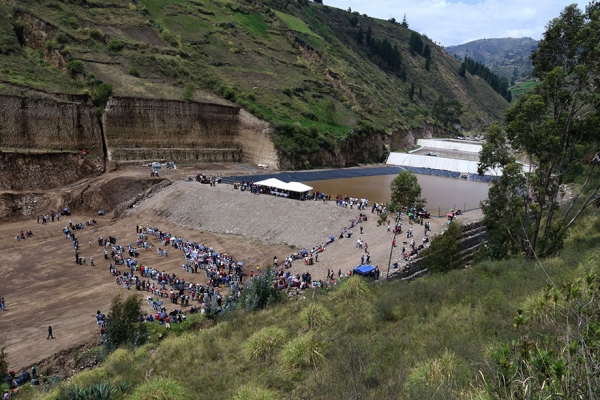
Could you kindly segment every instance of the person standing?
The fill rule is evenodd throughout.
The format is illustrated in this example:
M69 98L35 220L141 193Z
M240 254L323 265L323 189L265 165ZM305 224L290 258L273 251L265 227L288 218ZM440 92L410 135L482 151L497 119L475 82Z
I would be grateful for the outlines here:
M48 326L48 334L47 339L54 339L53 334L53 330L51 326Z
M5 309L5 301L4 297L1 297L0 300L0 308L4 313Z

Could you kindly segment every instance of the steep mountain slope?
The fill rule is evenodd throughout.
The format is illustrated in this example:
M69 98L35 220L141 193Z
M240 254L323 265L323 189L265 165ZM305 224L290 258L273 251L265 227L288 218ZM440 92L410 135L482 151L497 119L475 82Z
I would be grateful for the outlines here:
M499 76L504 77L509 81L516 81L520 79L531 77L533 69L531 62L529 58L531 51L537 47L537 41L527 37L522 38L510 38L482 39L473 41L457 46L449 46L445 48L452 56L458 56L461 60L466 56L482 63L488 67Z
M507 103L477 77L467 75L464 79L458 76L459 62L426 38L419 35L429 55L409 49L409 38L415 33L400 25L313 3L273 0L253 1L213 0L178 0L170 2L144 0L127 3L111 0L100 0L69 2L56 0L41 3L33 0L17 0L0 5L0 53L0 94L62 98L67 94L89 94L97 97L98 85L103 82L111 84L115 96L212 102L231 105L235 103L256 116L273 124L272 136L275 146L282 155L300 154L309 155L326 148L344 153L353 146L339 144L349 138L387 135L437 125L446 129L476 129L501 120ZM366 155L365 161L376 160L379 150Z

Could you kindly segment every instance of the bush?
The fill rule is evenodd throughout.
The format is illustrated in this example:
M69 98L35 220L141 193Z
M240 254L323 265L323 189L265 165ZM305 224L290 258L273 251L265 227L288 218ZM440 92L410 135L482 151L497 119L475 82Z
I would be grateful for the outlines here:
M132 67L128 69L128 74L135 77L139 77L140 75L139 71L136 67Z
M221 93L224 98L231 101L235 101L236 99L236 94L234 89L230 87L227 86L222 89L222 93Z
M307 330L329 325L332 317L330 312L323 306L314 302L310 302L301 312L299 316L303 328Z
M267 271L261 275L258 275L244 285L243 293L240 299L242 308L248 311L256 310L265 308L279 300L279 291L273 286L277 279L276 274L268 268Z
M333 297L339 299L365 299L371 297L371 289L365 279L359 276L351 276L343 281L338 290L335 292Z
M124 48L125 44L119 40L115 39L111 39L108 43L107 46L109 51L115 53L120 51Z
M97 29L91 29L89 33L90 37L98 41L103 41L105 37L104 33L101 30Z
M283 348L280 354L281 361L286 367L291 368L306 367L318 365L325 360L324 352L325 348L325 345L315 333L311 332L295 338L286 344Z
M249 360L253 361L264 360L283 345L287 335L284 329L273 327L266 327L256 332L242 344L242 354Z
M83 73L85 71L85 67L83 61L79 60L73 60L68 63L67 68L68 71L72 78L73 78L78 75Z
M105 107L109 97L112 95L113 90L112 85L104 82L99 85L94 92L92 96L92 100L93 104L97 107L101 107L101 108Z
M186 87L183 93L183 99L186 101L190 101L193 99L194 95L196 89L194 84L193 83L189 83Z

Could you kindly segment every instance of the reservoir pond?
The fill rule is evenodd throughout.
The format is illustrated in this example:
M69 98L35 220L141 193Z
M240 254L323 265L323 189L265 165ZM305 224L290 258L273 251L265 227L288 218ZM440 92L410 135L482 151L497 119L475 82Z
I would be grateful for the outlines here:
M428 175L416 174L422 190L422 195L427 201L426 208L431 212L432 216L440 213L444 215L451 209L457 209L466 210L478 208L481 201L487 198L490 184L486 183ZM371 204L375 202L390 202L391 195L390 184L397 175L379 175L374 176L311 181L302 182L313 187L313 192L319 191L329 194L333 200L338 195L361 198L367 198Z

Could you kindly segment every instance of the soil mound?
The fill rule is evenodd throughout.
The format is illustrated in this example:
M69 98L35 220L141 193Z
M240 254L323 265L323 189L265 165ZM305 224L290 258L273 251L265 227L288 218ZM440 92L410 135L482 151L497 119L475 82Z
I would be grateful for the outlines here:
M156 194L136 207L136 213L147 213L164 218L174 223L210 232L231 234L260 239L274 243L284 243L301 247L310 247L326 241L328 236L345 226L350 226L350 220L357 217L361 211L354 209L337 207L332 204L318 201L300 201L277 198L269 195L257 195L233 189L231 185L218 185L213 187L193 181L179 181Z

